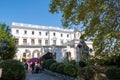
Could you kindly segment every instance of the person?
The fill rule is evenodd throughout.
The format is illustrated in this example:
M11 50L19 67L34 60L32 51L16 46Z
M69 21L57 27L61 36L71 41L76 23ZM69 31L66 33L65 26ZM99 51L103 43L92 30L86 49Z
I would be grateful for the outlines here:
M28 63L26 61L25 64L24 63L26 71L28 70Z
M31 65L32 71L33 74L34 72L35 65L34 61Z
M32 71L31 64L33 63L28 63L28 72L31 72Z
M39 71L39 62L36 62L35 65L35 73L38 73Z

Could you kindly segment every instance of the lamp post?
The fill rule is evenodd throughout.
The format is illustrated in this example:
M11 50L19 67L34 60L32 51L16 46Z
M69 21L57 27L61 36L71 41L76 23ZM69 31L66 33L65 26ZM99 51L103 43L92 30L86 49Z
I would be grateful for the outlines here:
M0 54L2 54L5 47L6 47L7 43L7 41L6 40L2 40L0 51Z
M4 40L2 40L2 43L0 49L0 53L1 55L4 49L5 46L6 48L7 42ZM2 76L2 68L0 68L0 79ZM1 58L1 57L0 56L0 58ZM0 60L0 62L1 62L1 61Z

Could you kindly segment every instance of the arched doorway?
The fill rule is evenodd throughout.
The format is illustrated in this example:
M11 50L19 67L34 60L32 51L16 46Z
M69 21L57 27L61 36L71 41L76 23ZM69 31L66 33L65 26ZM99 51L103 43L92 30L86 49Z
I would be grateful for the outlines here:
M32 58L40 58L40 51L38 50L34 50L32 54Z
M31 58L31 51L27 49L25 50L26 56L26 58Z
M22 59L22 55L23 55L20 50L17 49L17 51L14 57L15 59L16 57L16 59L21 61Z
M66 58L69 60L71 60L71 52L66 52Z

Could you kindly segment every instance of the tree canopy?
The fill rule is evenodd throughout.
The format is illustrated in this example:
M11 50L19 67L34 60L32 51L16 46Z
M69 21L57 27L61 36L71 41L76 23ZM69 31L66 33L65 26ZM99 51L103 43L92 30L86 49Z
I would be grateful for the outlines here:
M7 26L4 24L0 24L0 56L3 60L7 59L11 59L15 56L16 50L16 45L14 39L10 34L9 31L8 26ZM2 42L4 39L7 43L6 47L2 47Z
M84 31L84 35L87 40L92 40L93 42L93 47L96 55L107 53L120 53L120 0L51 0L51 2L49 6L50 8L50 12L53 13L62 13L62 25L65 27L80 25L81 22L84 26L83 26L80 28Z

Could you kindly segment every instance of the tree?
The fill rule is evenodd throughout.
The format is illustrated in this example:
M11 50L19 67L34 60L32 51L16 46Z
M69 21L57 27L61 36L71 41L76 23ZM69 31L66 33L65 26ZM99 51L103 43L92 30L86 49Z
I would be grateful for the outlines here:
M81 28L84 32L84 36L86 39L87 40L92 40L93 42L93 47L96 55L104 55L104 53L120 53L120 0L52 0L50 4L50 12L53 13L57 13L61 12L62 14L62 25L66 27L75 26L73 25L77 26L80 25L81 22L84 26L81 27Z
M14 39L10 34L9 31L8 26L7 26L4 24L0 24L0 56L3 60L7 59L11 59L15 56L16 50L16 45ZM7 43L6 47L2 47L1 44L2 46L2 42L4 39Z

